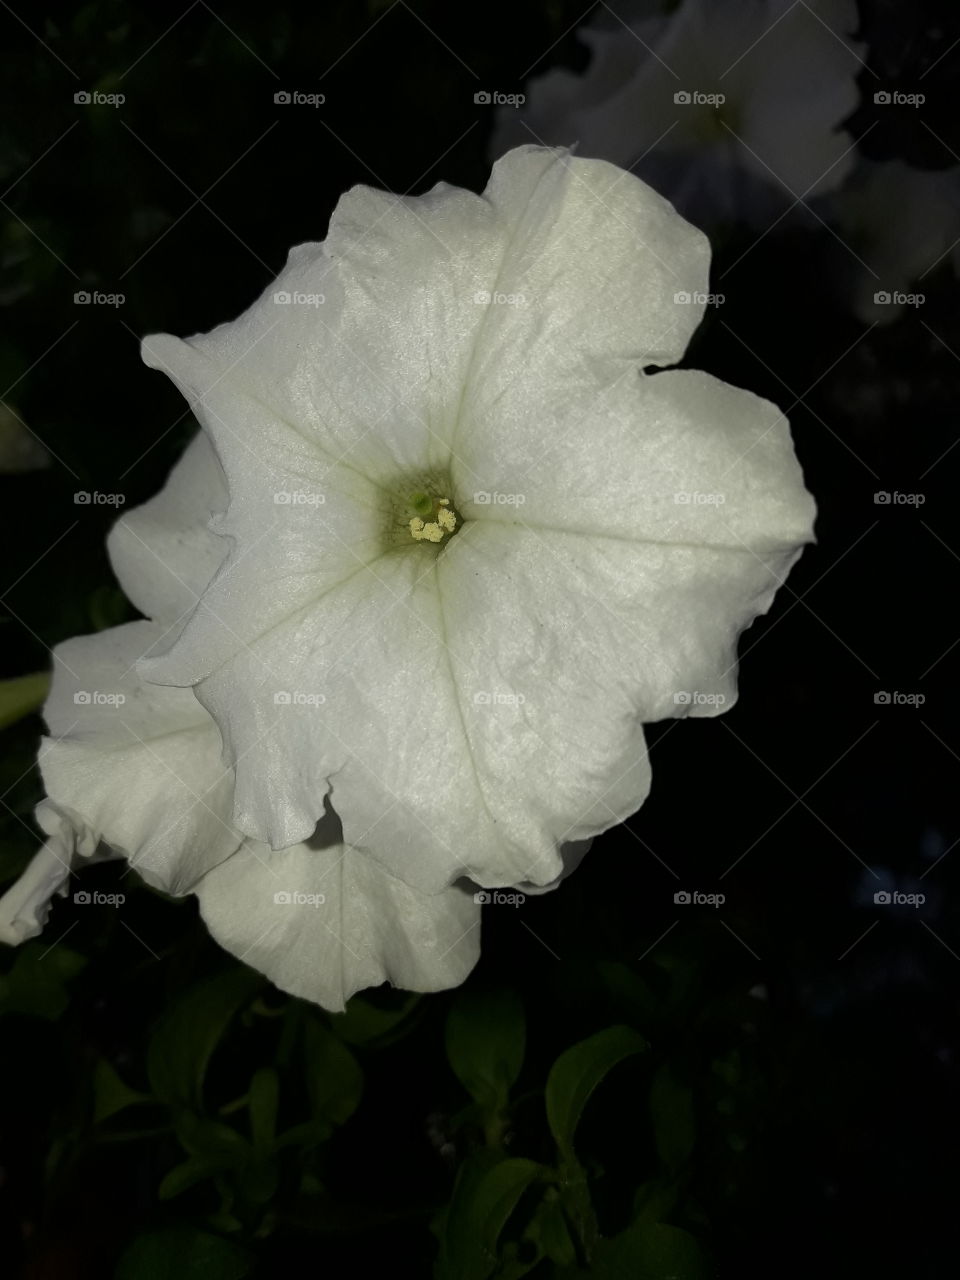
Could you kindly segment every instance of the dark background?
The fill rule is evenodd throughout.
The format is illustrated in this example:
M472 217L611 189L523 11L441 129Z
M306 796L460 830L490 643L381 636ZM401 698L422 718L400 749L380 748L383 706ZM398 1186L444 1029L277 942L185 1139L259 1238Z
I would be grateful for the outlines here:
M722 719L651 726L654 792L633 820L603 836L560 892L484 912L483 956L468 989L517 992L526 1012L528 1049L506 1126L511 1153L549 1159L541 1097L549 1064L569 1045L616 1022L638 1028L651 1052L610 1074L586 1112L578 1143L605 1235L627 1226L636 1189L661 1179L670 1139L651 1117L651 1083L664 1068L675 1085L683 1154L665 1220L693 1233L716 1276L944 1276L955 1273L960 957L957 884L956 533L960 327L957 284L948 264L925 280L925 307L869 331L837 297L825 231L771 233L724 279L725 307L706 320L684 360L789 408L797 451L819 506L817 536L769 613L743 636L740 702ZM586 11L572 3L229 5L96 3L1 7L0 388L55 457L49 469L3 479L3 677L44 669L57 641L134 616L113 582L103 543L114 509L75 506L74 490L124 493L128 508L155 493L195 427L173 386L139 364L138 338L147 331L197 332L236 315L268 284L294 243L321 238L340 192L358 182L417 194L441 180L482 190L493 115L472 99L477 89L521 90L530 73L587 61L572 29ZM239 968L206 938L191 898L178 903L139 887L119 912L57 903L43 939L0 960L0 1252L10 1276L168 1275L133 1250L162 1238L185 1278L215 1236L206 1276L397 1267L428 1277L437 1248L429 1226L482 1135L444 1051L444 1023L455 993L408 1002L394 994L366 996L367 1008L397 1015L388 1030L349 1026L342 1037L364 1077L363 1095L316 1145L286 1152L270 1193L207 1181L160 1201L156 1188L185 1155L156 1107L102 1118L105 1062L134 1090L148 1090L148 1047L160 1017L205 978ZM281 1073L281 1111L295 1121L316 1064L298 1005L268 988L226 1028L203 1092L213 1117L269 1062ZM960 45L926 79L925 129L916 110L874 112L869 93L848 128L870 131L869 155L936 169L957 164ZM960 37L953 5L861 3L867 61L906 86ZM36 844L29 815L41 792L31 761L42 726L35 714L3 732L1 879L13 878ZM728 236L715 257L715 278L758 237L745 228ZM94 88L127 95L122 108L75 106L74 92ZM274 105L281 88L325 93L323 108ZM674 905L678 889L725 893L721 908ZM74 306L79 289L124 293L119 308ZM921 908L876 906L874 891L923 892ZM878 489L924 494L921 507L874 504ZM924 695L923 706L876 704L878 690ZM84 880L109 892L122 870L105 865Z

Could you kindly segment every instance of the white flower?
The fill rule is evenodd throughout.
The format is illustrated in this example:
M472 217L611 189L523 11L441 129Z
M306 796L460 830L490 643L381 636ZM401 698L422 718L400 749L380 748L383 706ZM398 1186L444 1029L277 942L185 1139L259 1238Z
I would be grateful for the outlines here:
M770 602L810 535L814 512L782 416L773 405L697 371L643 372L679 361L704 308L708 243L645 184L608 164L525 147L498 162L483 197L442 185L414 200L356 187L339 202L325 243L297 247L277 281L239 320L184 342L164 335L144 341L146 362L172 374L204 427L155 500L123 517L110 535L110 553L121 585L150 620L61 646L41 764L51 802L165 890L196 893L214 936L288 989L338 1008L352 989L384 979L426 990L460 981L476 958L478 907L459 879L490 887L553 885L590 838L635 811L650 788L642 722L677 715L715 715L736 700L736 637Z
M693 371L644 376L639 367L675 363L700 319L708 265L708 243L644 184L604 163L574 160L564 152L524 147L500 161L483 197L443 186L413 201L358 187L340 200L325 243L297 248L275 284L238 320L185 342L165 335L144 340L145 359L175 378L211 438L226 475L230 504L211 526L230 545L226 559L167 652L140 664L147 681L191 686L218 723L236 778L234 823L251 837L280 849L310 836L329 792L347 838L418 889L434 893L464 874L487 886L551 882L560 872L559 843L590 837L636 810L649 785L641 722L675 714L677 689L709 690L734 699L734 638L771 597L810 532L812 512L782 415L769 404ZM177 546L146 550L127 517L130 585L184 574ZM438 542L417 536L417 518L432 526L445 505L456 523Z
M857 256L845 255L841 280L847 286L854 312L865 323L890 323L907 307L922 305L927 278L935 269L948 263L957 269L957 249L960 244L960 167L931 171L918 170L898 160L879 163L862 160L843 188L830 197L824 208Z
M798 197L808 199L838 186L852 164L852 140L840 128L860 100L855 79L862 68L861 47L849 37L858 24L854 0L684 0L669 13L649 16L650 4L641 6L630 26L619 20L585 29L580 35L593 57L582 76L557 68L529 83L526 110L500 109L494 155L520 141L577 144L578 154L606 159L641 174L698 225L711 226L726 219L771 222Z

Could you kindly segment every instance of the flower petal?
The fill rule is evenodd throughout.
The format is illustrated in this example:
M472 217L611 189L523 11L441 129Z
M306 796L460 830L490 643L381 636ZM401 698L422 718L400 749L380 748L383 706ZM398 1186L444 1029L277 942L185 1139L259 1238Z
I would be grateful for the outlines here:
M472 419L490 412L521 384L531 396L550 388L559 394L597 376L598 369L622 371L624 364L665 365L679 361L703 314L703 302L693 298L678 306L675 295L704 295L708 283L710 248L705 236L680 217L666 200L634 176L601 160L582 160L561 149L522 147L508 153L495 164L485 194L510 231L468 375L453 449Z
M480 909L469 892L457 887L435 895L422 895L386 873L371 858L341 843L322 848L305 842L276 853L248 842L238 853L208 873L195 888L204 921L219 944L265 974L282 990L318 1003L330 1011L339 1013L354 992L386 982L409 991L437 991L462 983L480 955Z
M474 297L496 273L503 231L480 196L441 184L423 196L405 198L358 185L339 200L324 244L304 244L291 251L285 269L256 302L235 321L183 342L168 335L149 336L142 345L145 362L173 376L213 438L229 473L231 453L283 456L283 446L268 448L257 428L256 409L283 424L291 452L310 444L328 468L335 464L356 469L373 480L391 480L397 472L445 461L450 427L473 337L484 316ZM243 414L230 407L228 392L251 402Z
M56 805L83 823L118 852L126 856L149 884L175 894L186 893L197 879L236 849L242 837L228 825L233 775L221 765L219 731L190 690L144 685L134 671L137 658L163 635L160 624L136 622L97 634L73 639L56 648L53 685L44 713L51 735L41 743L40 766L47 792Z
M197 686L197 695L222 727L230 759L237 759L234 824L253 838L279 849L309 838L330 794L342 818L345 841L378 857L391 872L424 892L437 893L463 875L497 887L530 878L545 885L563 871L559 851L546 838L535 852L513 840L508 827L489 808L461 722L461 698L450 671L447 628L455 624L440 607L435 560L415 546L408 552L392 553L328 592L313 608L263 637Z
M531 393L520 383L509 405L501 404L499 413L472 420L453 463L458 506L466 518L661 544L724 547L760 554L788 550L810 540L815 506L804 485L785 416L770 402L699 371L672 370L647 376L628 369L617 379L542 398L535 417Z
M229 544L208 528L212 515L227 508L227 490L223 473L209 440L200 432L195 436L171 472L164 488L151 500L123 515L112 528L108 538L108 551L115 574L128 598L149 618L173 625L191 611L226 554Z
M322 458L326 467L349 466L378 483L392 481L399 471L445 465L465 382L472 371L496 394L492 376L508 347L511 355L495 381L523 370L534 377L556 377L608 354L664 364L679 360L700 317L701 306L674 307L675 290L702 291L706 286L710 245L649 187L602 161L579 160L564 151L524 146L496 163L483 198L442 184L424 196L402 199L364 187L353 188L338 203L326 242L297 247L275 283L236 321L184 341L163 334L144 339L143 359L175 379L211 436L230 479L263 460ZM498 302L501 295L526 299L522 315ZM265 440L263 421L273 423Z
M71 866L75 855L92 858L97 848L97 838L81 824L76 824L50 801L43 801L36 809L35 816L47 838L19 878L0 899L0 942L13 946L38 935L45 925L53 896L66 893L65 885L71 873Z

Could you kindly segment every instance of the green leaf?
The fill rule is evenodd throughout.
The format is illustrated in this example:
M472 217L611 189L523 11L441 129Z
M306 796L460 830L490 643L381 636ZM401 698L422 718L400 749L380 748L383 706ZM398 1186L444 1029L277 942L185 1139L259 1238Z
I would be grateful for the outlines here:
M575 1132L583 1111L593 1092L610 1070L627 1057L648 1050L647 1042L634 1030L625 1026L612 1026L565 1050L553 1064L547 1080L545 1098L548 1123L562 1157L571 1163L575 1160L573 1142Z
M359 1103L363 1089L363 1072L350 1050L315 1017L311 1017L304 1028L305 1042L306 1081L313 1119L342 1124L352 1115Z
M498 1264L497 1246L501 1234L524 1192L543 1171L541 1166L532 1161L518 1158L498 1159L494 1153L484 1150L467 1160L460 1169L449 1206L442 1222L436 1280L486 1280L494 1274Z
M34 941L20 948L10 970L0 977L0 1012L31 1015L50 1021L58 1019L69 1004L70 996L67 984L81 972L88 961L85 957L60 945Z
M179 1110L175 1130L178 1139L187 1153L216 1165L220 1168L236 1167L252 1158L254 1150L248 1141L228 1125L216 1120L194 1114L185 1110Z
M216 1175L223 1167L222 1163L200 1157L192 1157L174 1168L163 1178L158 1189L158 1198L163 1201L173 1199L198 1183Z
M203 1082L211 1056L234 1015L262 984L263 979L250 969L237 965L193 987L161 1018L150 1041L147 1057L148 1075L152 1089L160 1100L171 1106L200 1110Z
M481 991L466 989L460 992L449 1013L446 1025L446 1053L453 1071L475 1101L486 1110L501 1108L508 1102L510 1090L521 1070L525 1049L525 1015L520 997L513 990Z
M152 1102L151 1097L129 1088L106 1059L100 1059L95 1065L93 1073L94 1106L93 1111L93 1123L98 1124L131 1106Z
M236 1244L215 1235L186 1226L148 1233L134 1240L122 1256L115 1273L115 1280L240 1280L250 1274L255 1264L254 1255Z
M0 730L7 727L39 708L45 700L50 688L50 675L46 672L41 672L0 681Z
M274 1069L265 1067L257 1070L252 1078L249 1096L249 1107L252 1142L256 1148L271 1148L275 1136L279 1089L279 1077Z
M664 1063L655 1074L651 1087L649 1103L657 1148L662 1162L671 1173L679 1171L686 1163L694 1146L695 1136L695 1122L692 1093L690 1089L679 1083L673 1075L668 1064Z
M588 1280L705 1280L707 1272L702 1252L694 1237L681 1229L658 1222L642 1221L634 1224L618 1236L599 1242L593 1255Z
M570 1267L576 1263L576 1250L563 1209L561 1201L555 1188L549 1187L546 1192L524 1235L536 1244L540 1255L546 1257L559 1266Z

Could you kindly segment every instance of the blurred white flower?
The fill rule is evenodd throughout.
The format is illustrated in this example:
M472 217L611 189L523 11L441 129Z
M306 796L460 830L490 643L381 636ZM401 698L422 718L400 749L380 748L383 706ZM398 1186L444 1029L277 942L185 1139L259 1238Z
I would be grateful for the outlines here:
M866 323L889 323L907 308L922 306L928 279L942 264L958 269L960 237L960 166L938 171L920 171L898 160L878 163L862 160L844 187L824 202L823 210L858 257L845 256L839 275L858 317Z
M534 890L556 883L590 838L638 809L650 786L643 722L676 715L717 715L735 702L738 633L766 608L812 532L813 513L783 416L773 405L697 371L644 372L679 361L705 307L708 242L646 185L606 163L525 147L499 161L482 197L442 185L414 200L356 187L339 201L326 242L295 248L279 278L239 320L185 341L162 335L144 341L145 360L172 374L204 427L158 497L119 520L108 543L114 568L131 601L150 619L60 646L41 766L49 798L76 831L92 832L169 893L196 892L213 935L287 989L335 1008L356 988L385 979L423 991L460 982L477 956L479 904L457 882ZM0 928L10 940L40 919L15 890L0 906ZM49 887L49 849L35 879Z
M852 164L852 140L840 127L859 102L855 78L862 69L861 46L850 37L858 23L854 0L683 0L670 12L649 16L651 5L637 6L630 24L604 14L605 24L588 27L580 35L593 57L582 76L557 68L528 84L526 109L500 108L493 146L494 155L521 142L575 145L579 155L603 158L633 170L667 196L684 215L705 228L730 220L768 223L799 197L807 199L839 186Z

